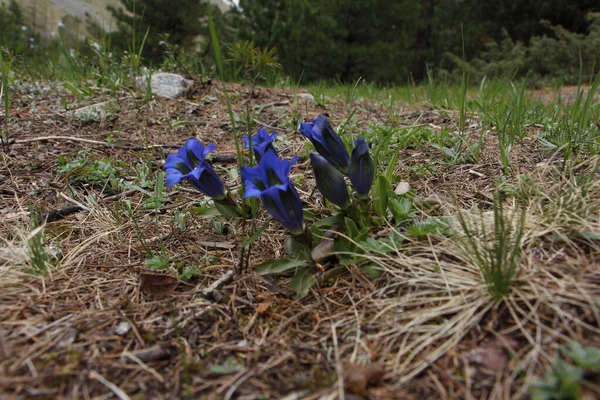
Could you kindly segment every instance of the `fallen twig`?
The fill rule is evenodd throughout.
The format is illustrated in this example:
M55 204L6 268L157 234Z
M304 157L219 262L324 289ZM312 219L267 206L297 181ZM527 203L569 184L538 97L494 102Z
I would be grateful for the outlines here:
M105 142L83 138L67 136L44 136L42 137L35 138L16 140L13 139L9 140L9 144L19 144L43 141L52 140L68 140L97 145L106 147L132 151L142 151L152 149L179 149L181 145L157 144L145 146L141 145L135 146L121 146ZM218 153L214 154L210 154L208 158L214 162L229 163L233 163L237 161L235 155Z
M130 397L126 393L113 383L109 381L96 371L92 370L89 374L89 378L97 380L109 389L121 400L130 400Z
M231 280L234 274L234 270L232 269L226 272L223 276L216 281L214 282L208 287L200 291L200 296L207 298L213 294L213 292L217 290L230 280Z
M55 209L50 211L42 211L40 216L41 216L42 221L49 222L54 222L63 219L72 214L79 212L84 209L80 206L69 205L59 209Z
M157 361L169 358L173 355L173 347L159 344L147 348L123 354L123 357L126 362L139 364L138 360L145 363L153 361ZM136 361L133 357L137 358Z
M276 101L278 102L273 102L261 105L256 105L252 107L254 110L258 109L262 109L270 107L279 106L283 106L288 105L291 103L288 101Z
M84 210L89 212L91 210L83 205L70 198L62 193L60 193L62 197L66 199L80 205L72 205L66 206L62 208L49 211L41 211L41 219L46 222L54 222L65 218L70 215ZM131 189L124 192L114 195L106 197L100 200L104 202L109 202L118 200L124 197L129 196L137 192L137 189Z
M58 194L64 199L79 207L83 210L90 212L91 211L88 207L74 199L61 192Z

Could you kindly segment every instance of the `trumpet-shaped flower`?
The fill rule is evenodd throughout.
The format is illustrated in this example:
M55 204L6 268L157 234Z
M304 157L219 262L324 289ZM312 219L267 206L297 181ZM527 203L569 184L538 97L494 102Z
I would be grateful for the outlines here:
M252 143L252 148L256 159L259 164L261 159L265 152L269 151L276 152L273 144L275 137L279 134L276 132L272 132L270 135L265 128L260 128L258 132L251 137ZM250 140L248 136L243 136L244 144L244 148L250 148Z
M265 207L272 217L283 225L294 235L302 233L304 229L302 203L296 190L289 179L289 173L292 165L297 161L297 157L289 161L280 159L275 152L266 152L257 167L242 167L241 170L242 179L245 184L245 190L244 197L260 197Z
M310 123L302 123L300 129L301 134L309 140L313 145L318 153L328 161L332 165L343 173L347 173L348 169L349 155L344 143L331 126L326 115L321 114Z
M342 174L321 156L314 153L310 153L311 163L314 173L317 187L324 197L342 209L346 209L350 204L350 200L346 183Z
M223 183L214 170L212 166L205 158L210 152L216 149L215 144L210 144L204 148L197 138L193 138L186 141L185 145L180 148L176 154L169 155L163 167L167 173L166 182L169 187L175 184L179 184L184 179L189 181L195 189L212 198L219 200L225 198L226 191Z
M361 137L354 142L355 146L352 152L349 163L348 174L352 184L356 192L359 196L367 196L371 188L374 179L375 169L373 160L369 152L369 147L365 140Z

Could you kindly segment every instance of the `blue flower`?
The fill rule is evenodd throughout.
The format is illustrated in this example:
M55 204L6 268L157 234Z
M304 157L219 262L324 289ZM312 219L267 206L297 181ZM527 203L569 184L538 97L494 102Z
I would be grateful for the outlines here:
M319 155L314 153L310 153L311 163L314 173L317 187L324 197L342 209L346 209L350 204L350 200L346 183L342 174L337 170L324 158Z
M328 161L332 165L343 173L347 173L348 169L349 155L347 150L343 142L336 132L332 129L326 116L321 114L310 123L302 123L300 129L301 134L307 138L313 145L318 153Z
M355 146L351 155L349 165L348 174L352 184L356 192L359 196L367 196L371 188L374 179L375 169L373 160L369 152L369 147L365 140L361 137L354 142Z
M241 170L242 179L245 184L245 189L244 198L253 197L260 197L265 207L272 217L283 225L294 235L304 232L302 203L296 190L289 179L289 173L292 165L297 161L298 157L296 157L290 161L280 159L275 152L266 152L257 167L242 167Z
M252 138L252 146L255 157L258 164L265 152L269 151L276 152L273 144L274 140L278 133L274 131L270 135L265 128L260 128L258 132ZM247 135L243 137L244 143L244 148L250 148L250 141Z
M185 145L180 148L176 154L169 155L163 168L165 169L167 174L166 181L168 187L179 183L185 179L189 181L195 189L212 198L219 200L225 198L226 191L223 183L214 170L212 166L205 158L210 152L216 149L215 144L210 144L204 148L197 138L193 138L186 141Z

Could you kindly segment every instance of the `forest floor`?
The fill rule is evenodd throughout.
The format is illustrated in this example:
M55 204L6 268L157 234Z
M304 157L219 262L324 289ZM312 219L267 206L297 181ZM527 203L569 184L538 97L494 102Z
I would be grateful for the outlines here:
M522 199L527 201L520 262L510 295L496 301L491 298L471 253L456 238L433 233L411 236L394 252L370 256L385 271L379 279L369 279L356 264L348 266L347 272L312 288L308 294L296 300L288 277L261 276L252 271L262 261L284 257L285 231L274 221L242 256L243 224L225 223L210 213L204 196L184 187L157 189L155 179L166 157L191 137L217 145L215 167L231 188L238 184L232 128L221 83L199 86L184 99L149 99L128 92L99 95L82 103L64 90L24 82L12 97L10 133L15 140L0 164L0 250L12 249L0 261L0 398L307 399L527 398L531 381L542 379L560 354L559 347L574 341L584 346L600 346L600 201L596 157L584 156L567 169L558 152L550 152L538 139L544 124L522 127L528 134L512 148L510 174L501 166L497 135L471 112L463 136L472 144L484 137L485 143L478 158L449 163L443 151L419 138L400 149L395 169L396 182L407 181L421 199L442 198L433 208L417 209L417 218L457 216L457 210L489 224L496 185L501 179L514 195L505 199L507 215L516 214ZM281 157L306 156L305 141L295 127L325 112L336 127L352 116L344 131L355 136L378 125L430 137L458 132L460 112L425 103L386 105L357 98L352 105L336 97L322 104L284 89L259 88L257 97L251 97L248 85L226 84L240 135L246 135L246 121L280 132L276 146ZM292 169L292 177L306 206L317 216L330 213L315 191L310 163L304 158ZM47 275L31 274L34 263L19 250L27 242L56 251ZM582 393L589 398L600 395L599 383L588 375L582 381ZM31 227L33 214L47 219L42 231ZM163 260L167 264L162 271L150 271ZM269 220L262 212L257 227Z

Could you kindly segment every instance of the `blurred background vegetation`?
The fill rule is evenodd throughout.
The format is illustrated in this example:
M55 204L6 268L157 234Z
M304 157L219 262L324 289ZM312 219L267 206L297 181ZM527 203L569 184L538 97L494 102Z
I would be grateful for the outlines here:
M577 84L579 80L588 81L600 70L600 4L597 0L394 0L241 0L236 2L193 0L71 0L73 10L56 15L52 7L64 2L50 0L28 1L4 0L0 7L0 46L33 69L36 63L60 63L65 57L65 49L73 49L86 58L102 53L105 62L118 62L118 58L139 56L139 64L199 76L210 76L214 63L208 32L208 17L210 13L216 26L221 47L229 50L227 77L232 80L248 79L245 61L229 57L241 43L251 43L257 48L276 55L281 68L272 68L265 79L287 76L304 84L311 82L354 82L359 78L382 85L416 83L432 77L450 82L459 81L464 70L474 83L484 77L499 78L527 77L529 83L535 85Z

